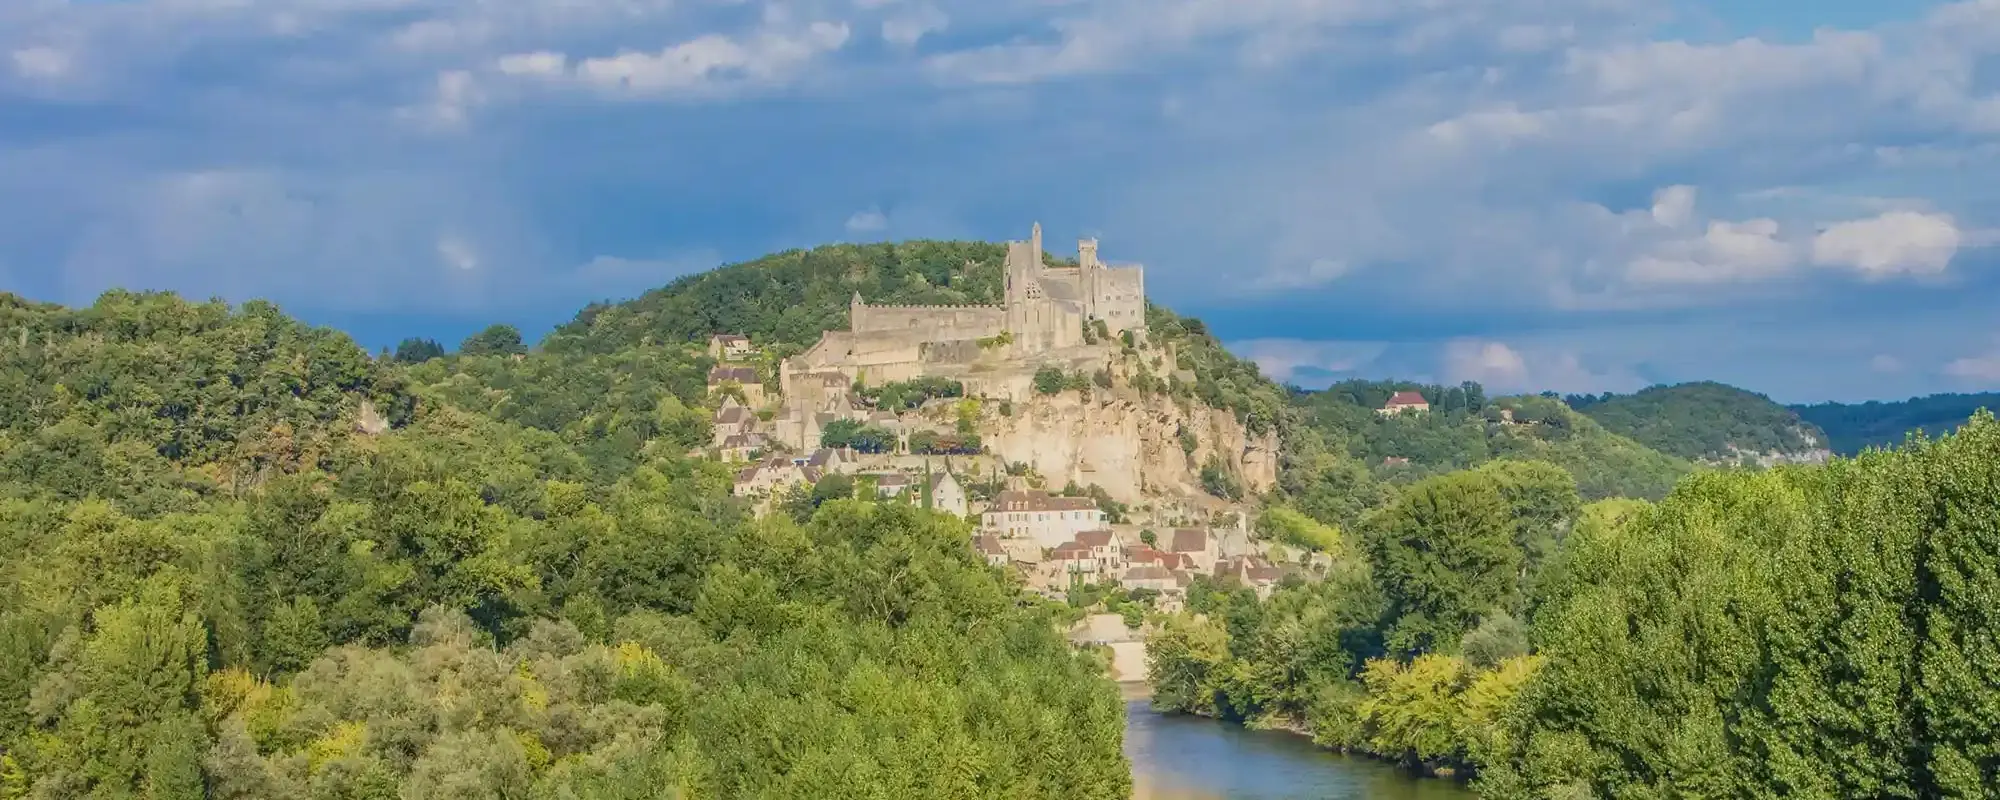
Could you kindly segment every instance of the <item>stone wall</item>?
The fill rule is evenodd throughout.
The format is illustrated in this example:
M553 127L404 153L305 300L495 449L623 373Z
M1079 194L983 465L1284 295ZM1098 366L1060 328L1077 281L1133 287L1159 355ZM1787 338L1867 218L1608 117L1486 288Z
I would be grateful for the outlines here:
M852 332L865 335L856 338L864 340L892 336L912 344L928 341L947 341L995 336L1004 328L1005 310L998 306L887 306L861 305L852 308Z
M1094 271L1096 287L1094 293L1095 313L1114 334L1125 329L1143 328L1145 324L1144 312L1145 300L1142 268L1107 268Z

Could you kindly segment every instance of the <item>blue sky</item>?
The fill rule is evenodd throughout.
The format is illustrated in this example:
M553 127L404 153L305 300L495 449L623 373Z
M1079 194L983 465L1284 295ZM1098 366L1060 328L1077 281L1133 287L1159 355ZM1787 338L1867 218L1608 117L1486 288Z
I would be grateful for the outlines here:
M0 13L0 286L37 298L84 304L108 287L158 288L238 300L262 296L377 347L413 333L452 341L493 320L540 333L590 300L627 297L691 271L816 242L917 238L1018 238L1038 219L1056 244L1097 235L1108 259L1145 262L1154 299L1201 317L1271 375L1308 386L1350 376L1482 381L1500 391L1630 391L1651 383L1715 378L1796 402L2000 388L2000 2L1529 0L595 0L12 0Z

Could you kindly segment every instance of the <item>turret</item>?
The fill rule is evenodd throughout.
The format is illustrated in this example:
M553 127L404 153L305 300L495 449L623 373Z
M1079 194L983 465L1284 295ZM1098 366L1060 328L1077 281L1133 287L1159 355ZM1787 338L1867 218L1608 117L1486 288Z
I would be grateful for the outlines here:
M1097 258L1098 242L1093 238L1081 238L1078 243L1079 263L1080 268L1086 270L1095 268L1099 266Z
M1045 251L1043 246L1042 231L1039 222L1035 222L1032 227L1031 240L1031 247L1034 258L1034 263L1038 271L1044 262L1044 255Z

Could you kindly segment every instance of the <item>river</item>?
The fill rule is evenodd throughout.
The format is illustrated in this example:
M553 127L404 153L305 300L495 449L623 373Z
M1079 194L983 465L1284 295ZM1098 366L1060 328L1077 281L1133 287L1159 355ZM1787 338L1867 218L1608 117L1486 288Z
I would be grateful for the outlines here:
M1460 784L1447 780L1413 777L1385 763L1364 757L1341 755L1314 746L1304 737L1280 731L1254 731L1212 720L1153 713L1148 699L1133 692L1126 696L1125 751L1134 768L1134 800L1325 800L1353 798L1375 800L1471 800L1475 795Z

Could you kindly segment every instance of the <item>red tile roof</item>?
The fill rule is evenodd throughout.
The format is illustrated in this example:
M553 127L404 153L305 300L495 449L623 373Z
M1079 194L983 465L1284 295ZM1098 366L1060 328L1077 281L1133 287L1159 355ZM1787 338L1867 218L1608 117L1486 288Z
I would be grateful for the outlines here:
M1422 405L1427 407L1429 402L1417 391L1400 391L1393 394L1384 408L1391 408Z
M1075 536L1076 542L1087 547L1109 547L1112 541L1113 532L1109 530L1082 531Z

